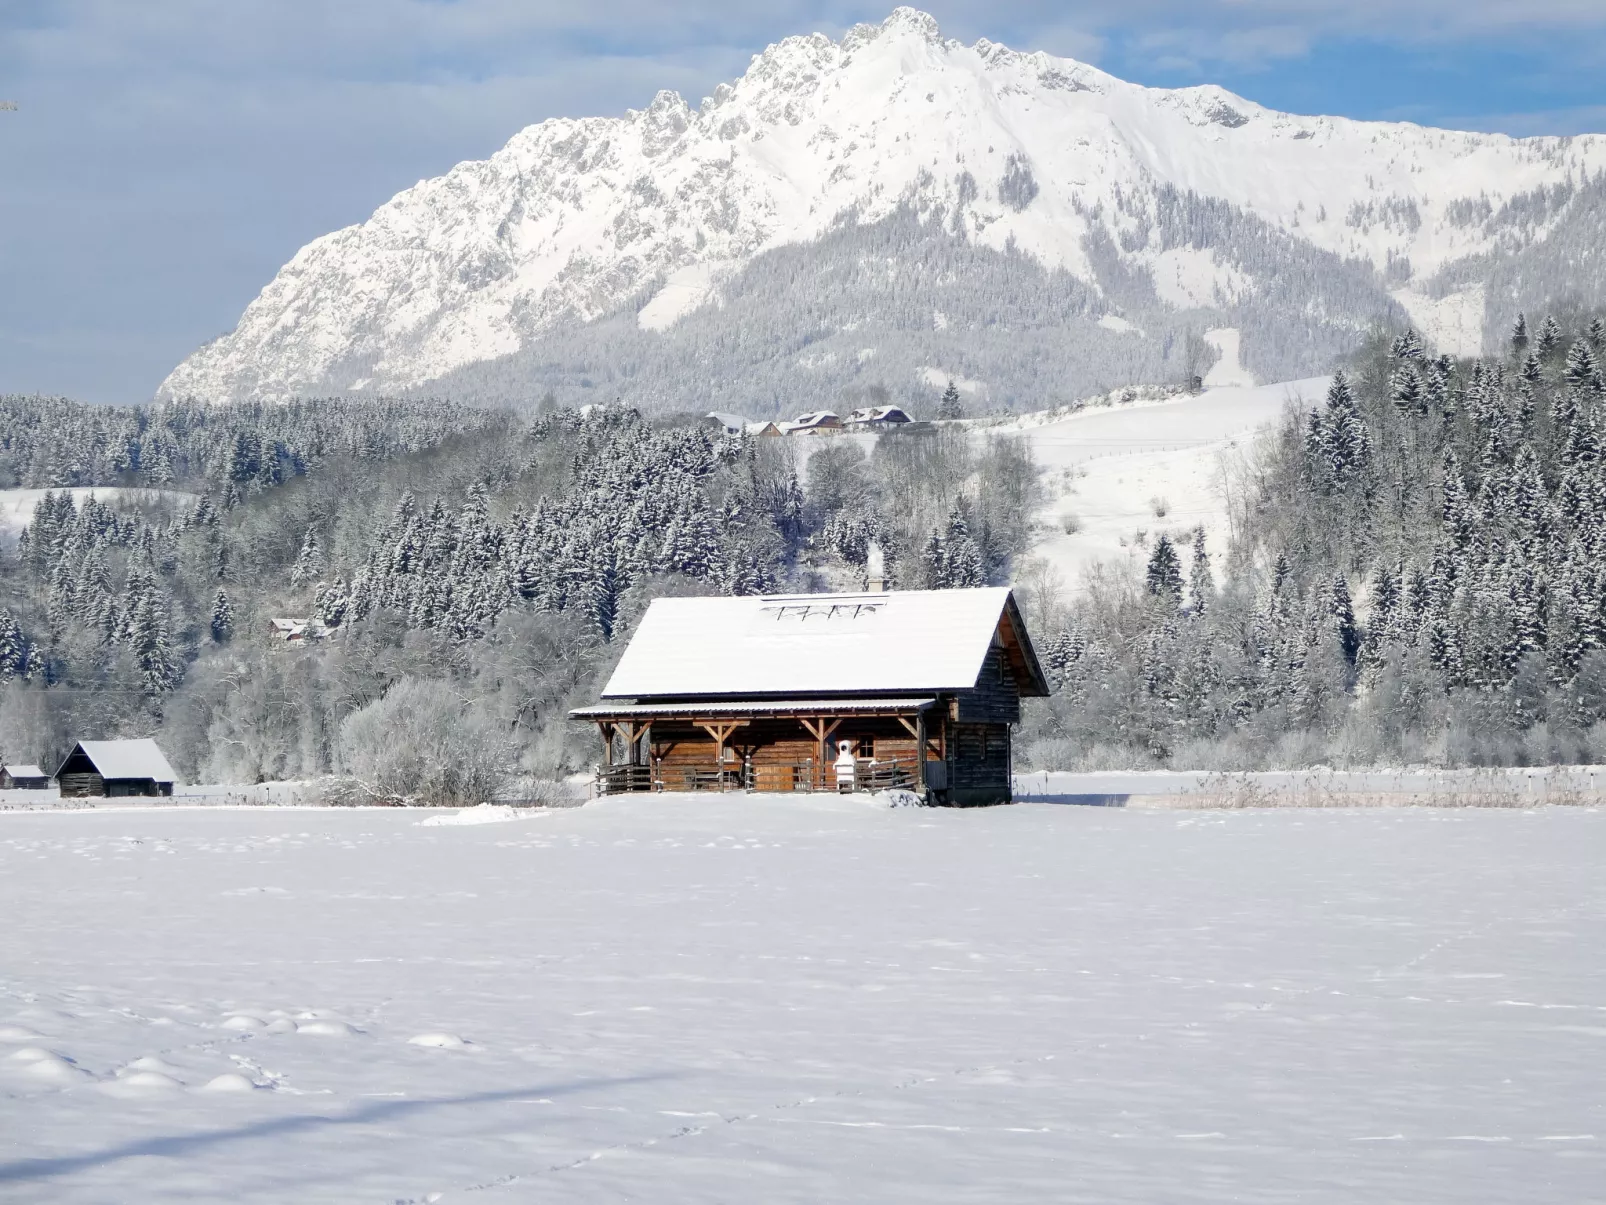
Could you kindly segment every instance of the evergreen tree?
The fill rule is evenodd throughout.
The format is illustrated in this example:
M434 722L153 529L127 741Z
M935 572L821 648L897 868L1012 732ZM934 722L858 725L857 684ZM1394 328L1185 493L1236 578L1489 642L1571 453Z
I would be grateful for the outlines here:
M1519 313L1513 326L1509 339L1513 356L1521 358L1529 346L1529 334L1526 319L1524 314Z
M1183 583L1180 559L1169 536L1161 534L1147 563L1146 578L1147 592L1152 596L1166 600L1175 605L1179 605L1182 597Z
M1559 324L1553 315L1547 315L1541 327L1536 343L1536 350L1542 362L1560 353L1562 344L1562 332Z
M1596 378L1596 362L1588 340L1581 338L1573 343L1566 357L1564 372L1564 379L1572 386L1581 388L1593 384Z
M322 574L324 567L324 559L315 528L308 527L290 575L291 585L300 586L318 579Z
M209 622L209 630L213 641L219 644L226 643L232 638L234 627L233 607L225 589L219 588L214 595Z
M1342 574L1335 574L1332 581L1328 606L1328 613L1339 648L1348 664L1354 666L1360 647L1360 635L1355 619L1351 597L1347 582Z
M940 401L937 411L936 417L941 420L956 420L964 417L960 394L954 382L950 379Z
M0 608L0 682L24 675L28 664L28 646L21 630L9 609Z
M1210 565L1210 557L1206 547L1205 530L1201 527L1194 532L1189 579L1189 593L1192 614L1202 617L1210 608L1215 592L1215 584Z

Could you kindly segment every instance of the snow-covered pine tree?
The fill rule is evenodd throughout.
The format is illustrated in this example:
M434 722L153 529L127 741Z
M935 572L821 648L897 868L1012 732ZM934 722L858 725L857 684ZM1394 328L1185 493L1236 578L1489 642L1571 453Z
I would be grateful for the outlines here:
M1341 652L1349 665L1354 666L1362 640L1357 626L1348 584L1342 573L1334 574L1331 585L1328 606L1328 615Z
M1203 617L1212 606L1215 593L1215 583L1211 568L1210 557L1206 547L1206 536L1203 526L1195 529L1192 543L1189 582L1190 612L1197 617Z
M1564 378L1568 384L1576 388L1581 388L1592 385L1597 380L1597 367L1595 358L1588 339L1580 338L1573 343L1567 354L1564 369Z
M1167 600L1173 605L1180 605L1183 589L1183 580L1179 557L1169 536L1161 533L1149 559L1146 571L1146 589L1151 596Z
M963 408L960 394L953 380L950 379L939 403L936 416L939 420L958 420L964 417Z
M298 587L318 580L324 570L324 560L316 529L309 526L304 536L299 552L290 572L291 585Z
M28 662L28 646L21 630L10 610L0 606L0 682L23 676Z
M1547 315L1541 327L1535 346L1540 359L1544 361L1562 352L1562 331L1559 323L1553 315Z
M232 603L226 591L220 587L216 592L213 599L209 621L209 630L213 641L220 644L228 642L232 637L234 629L234 620Z

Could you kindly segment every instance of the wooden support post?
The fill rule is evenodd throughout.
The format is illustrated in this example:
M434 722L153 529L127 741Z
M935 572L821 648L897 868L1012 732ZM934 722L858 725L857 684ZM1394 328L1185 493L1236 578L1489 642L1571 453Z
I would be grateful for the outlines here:
M916 756L915 779L916 787L923 797L926 795L926 745L925 720L924 713L918 713L915 726L916 748Z
M611 767L613 763L613 725L607 721L598 721L598 728L604 744L603 767Z
M825 777L828 760L826 754L826 742L831 734L838 729L843 721L839 718L827 724L827 718L822 716L812 720L800 717L800 722L808 733L815 738L819 752L817 766L817 784L811 783L811 789L826 789Z
M731 734L739 728L746 727L750 721L741 720L739 721L696 721L696 726L709 733L716 741L716 771L720 776L719 782L723 788L724 756L725 744Z

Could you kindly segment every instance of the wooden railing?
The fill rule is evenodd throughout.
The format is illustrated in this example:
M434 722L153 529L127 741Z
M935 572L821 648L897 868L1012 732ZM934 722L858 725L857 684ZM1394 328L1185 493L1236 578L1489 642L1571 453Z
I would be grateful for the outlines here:
M599 767L597 775L597 789L599 794L606 795L622 793L651 791L655 786L652 766L623 764Z
M861 762L856 766L855 785L857 790L878 791L894 789L913 789L917 783L916 760L911 757Z
M623 765L599 767L595 786L599 795L654 791L733 791L782 792L835 791L840 789L833 762L819 767L813 759L792 763L714 763ZM918 781L916 761L911 757L879 760L861 759L856 762L852 790L872 792L893 789L913 789Z

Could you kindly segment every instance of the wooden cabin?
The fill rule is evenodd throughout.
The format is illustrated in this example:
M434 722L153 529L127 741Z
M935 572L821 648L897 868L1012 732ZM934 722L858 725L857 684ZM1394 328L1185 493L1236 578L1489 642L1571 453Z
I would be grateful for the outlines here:
M63 762L56 776L61 797L89 797L172 796L176 778L163 753L152 739L79 742Z
M909 788L933 803L957 805L1001 804L1011 799L1012 735L1023 697L1046 697L1050 690L1016 603L1007 587L863 594L660 599L653 601L596 705L571 712L573 718L598 725L603 754L598 773L602 791L733 789L768 791Z
M50 777L39 766L27 764L14 764L0 767L0 789L13 789L46 790L50 784Z

